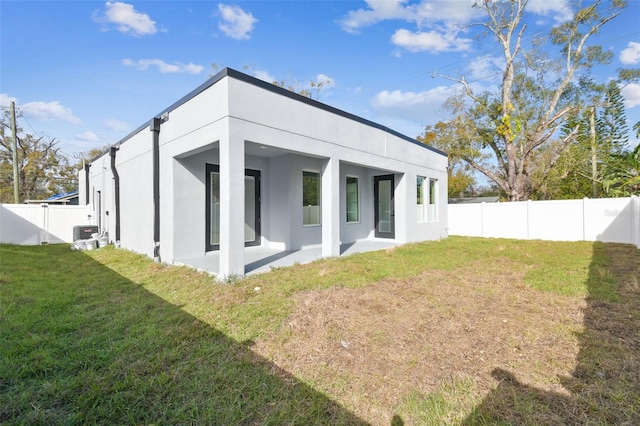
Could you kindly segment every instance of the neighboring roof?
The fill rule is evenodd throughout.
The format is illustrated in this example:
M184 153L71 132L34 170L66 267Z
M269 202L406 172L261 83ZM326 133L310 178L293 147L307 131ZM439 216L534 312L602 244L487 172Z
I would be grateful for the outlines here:
M380 130L382 130L409 142L425 148L443 156L448 156L445 152L424 144L410 137L382 125L347 112L341 110L286 89L267 82L230 68L225 68L192 91L159 113L154 117L159 118L164 114L172 111L193 98L226 77L233 78L306 104ZM151 119L126 136L114 145L119 145L125 142L139 132L150 125ZM109 152L110 147L102 151L104 152L90 161L93 161Z
M56 194L44 200L26 200L25 203L28 204L76 204L79 197L79 191L75 190L67 193Z
M47 201L52 201L56 200L60 201L64 200L68 200L72 198L77 197L79 194L79 190L73 190L75 191L65 192L67 193L56 194L48 198L47 197Z
M463 204L486 203L495 203L499 201L499 196L492 196L490 197L478 197L456 198L449 198L448 203L451 204Z

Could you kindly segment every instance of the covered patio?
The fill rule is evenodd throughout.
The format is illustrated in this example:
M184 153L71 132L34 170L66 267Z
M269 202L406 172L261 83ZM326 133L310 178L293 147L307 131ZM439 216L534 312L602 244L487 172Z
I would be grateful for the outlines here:
M383 249L403 243L438 239L447 237L446 206L447 154L386 127L231 69L225 69L130 134L92 162L93 166L86 169L80 187L85 189L81 202L92 204L92 220L102 230L116 230L115 235L121 246L169 264L188 265L220 277L237 277L315 260L324 257L338 257L359 252Z
M323 258L321 246L304 247L298 250L286 251L258 246L258 247L245 247L245 275L250 275L267 272L274 268L292 266L296 264L305 264ZM340 257L358 253L387 249L401 245L397 242L380 240L362 240L340 245ZM202 256L175 260L174 264L188 266L203 272L219 276L219 250Z

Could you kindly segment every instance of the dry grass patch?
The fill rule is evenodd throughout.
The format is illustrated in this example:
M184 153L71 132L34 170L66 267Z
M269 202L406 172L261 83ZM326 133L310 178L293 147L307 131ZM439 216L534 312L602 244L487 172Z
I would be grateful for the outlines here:
M297 293L295 310L279 331L256 343L253 350L275 362L278 366L311 383L345 405L357 415L374 424L390 424L394 417L419 422L421 414L412 413L411 408L421 396L444 392L452 399L456 388L462 385L464 398L455 405L459 421L470 414L475 406L497 383L491 372L497 367L516 372L522 383L550 391L566 392L557 381L559 376L571 374L579 351L577 339L570 333L581 329L586 301L577 297L563 297L530 289L524 283L525 271L507 258L499 258L494 262L476 261L456 270L426 272L410 280L385 279L364 289L337 287Z
M2 295L0 305L0 424L293 424L456 425L499 424L640 425L640 251L629 245L580 242L568 243L452 237L438 242L428 242L281 269L224 285L187 268L159 266L143 256L112 248L76 253L63 246L23 247L0 245Z

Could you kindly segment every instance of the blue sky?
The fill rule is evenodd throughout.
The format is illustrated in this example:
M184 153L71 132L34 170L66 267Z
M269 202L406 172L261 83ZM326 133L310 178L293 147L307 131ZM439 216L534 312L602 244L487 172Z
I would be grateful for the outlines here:
M229 2L199 1L5 1L0 1L0 104L6 105L13 99L25 115L20 124L27 132L59 139L62 150L67 155L113 144L216 73L211 64L231 67L270 81L275 80L306 86L310 80L326 82L319 94L319 101L385 125L415 138L427 126L447 117L440 106L454 91L453 82L431 76L436 72L453 76L463 74L478 87L489 87L496 82L495 65L500 63L501 52L492 41L478 41L465 25L478 21L478 9L471 7L473 0L371 1L243 1ZM594 69L593 75L604 83L621 67L640 67L640 0L630 0L628 8L592 40L614 53L612 64ZM570 0L530 0L527 17L528 26L525 46L530 45L533 36L572 16ZM629 124L640 121L640 85L624 87Z

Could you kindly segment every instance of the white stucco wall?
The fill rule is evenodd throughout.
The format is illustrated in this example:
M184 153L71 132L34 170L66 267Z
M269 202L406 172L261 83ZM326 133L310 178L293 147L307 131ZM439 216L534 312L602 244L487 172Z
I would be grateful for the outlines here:
M315 156L324 159L335 157L341 160L341 189L344 185L343 178L348 164L366 165L366 170L376 170L375 174L396 173L396 204L396 238L403 242L442 238L447 236L447 158L392 134L350 119L306 104L302 104L265 89L261 89L244 82L231 80L229 84L230 96L230 130L242 134L245 139L262 145L273 146L301 153L301 157ZM411 206L415 201L417 175L438 180L438 222L417 223L415 211ZM304 246L313 242L306 229L301 231L301 236L292 238L292 247ZM346 218L341 230L341 238L348 240L361 234L345 230ZM300 179L296 169L292 169L291 179ZM294 224L297 220L295 212L289 212ZM363 200L363 206L367 205L368 200ZM296 108L290 108L293 101ZM404 208L407 214L400 214Z
M137 134L125 143L121 144L116 156L116 166L120 179L121 236L120 241L123 247L151 256L153 255L153 174L152 153L153 135L149 127L145 127ZM113 230L110 234L112 239L116 239ZM111 220L115 220L115 214L111 216ZM115 229L115 223L110 228Z
M342 163L340 169L340 202L341 242L352 242L373 237L374 220L373 205L373 176L372 171L362 167L346 163ZM347 223L346 185L347 177L357 177L359 189L359 222Z
M206 177L205 166L207 162L213 164L218 162L217 150L212 148L200 154L182 159L174 159L173 172L173 186L176 190L173 199L173 209L174 231L170 238L173 240L174 258L188 258L201 255L205 248L205 181Z
M230 165L236 180L243 168L259 170L261 174L261 218L262 244L274 248L292 250L323 243L323 238L337 239L331 244L373 238L373 179L376 175L395 174L396 241L404 242L447 237L446 172L447 158L385 130L283 95L227 76L207 88L202 87L166 110L167 115L160 126L160 258L166 262L203 255L205 251L205 210L206 164L220 164L221 183L229 182L231 189L221 188L222 201L234 204L232 211L220 212L224 220L239 221L244 187L228 180L225 158L237 158L239 163ZM153 133L147 125L121 143L116 154L116 167L120 176L121 242L124 247L153 256ZM339 195L326 191L322 199L336 204L339 213L325 211L321 226L302 226L302 174L304 170L337 173L321 181L334 185ZM96 216L100 213L103 227L109 230L112 240L115 226L113 179L108 154L93 162L90 171L90 203ZM430 223L416 223L416 175L438 180L439 221ZM346 224L346 176L358 176L360 188L360 223ZM236 242L244 231L238 226L231 230L222 227L224 236ZM97 212L95 195L98 190L102 195L102 212ZM327 234L322 231L329 226L334 230Z

